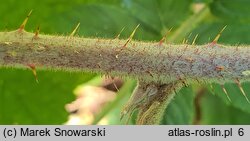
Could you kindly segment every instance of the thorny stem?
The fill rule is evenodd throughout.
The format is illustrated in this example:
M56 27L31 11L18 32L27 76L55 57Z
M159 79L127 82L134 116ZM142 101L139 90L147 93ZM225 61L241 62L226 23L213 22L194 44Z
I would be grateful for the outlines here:
M125 46L128 40L112 39L100 39L96 38L92 39L88 38L42 35L38 35L19 30L10 32L0 32L0 67L19 67L23 68L29 66L34 66L31 68L46 69L54 69L52 70L62 69L70 71L84 71L97 72L110 75L115 75L124 77L128 76L134 78L151 85L155 84L158 92L153 97L151 101L147 102L142 106L137 123L140 124L154 124L159 123L161 115L174 95L174 91L184 80L187 84L189 81L204 80L212 82L223 83L227 81L240 81L249 80L250 76L250 49L246 46L237 46L237 47L212 43L204 45L192 45L182 44L178 45L166 44L162 44L151 42L144 42L136 41L130 42Z
M158 43L134 41L125 47L122 47L127 40L111 39L96 39L73 37L52 36L46 35L41 35L35 40L32 33L12 31L13 32L0 32L0 66L9 67L26 67L27 64L34 64L36 67L44 69L48 68L53 69L59 69L85 71L98 72L110 75L127 76L139 79L145 82L152 82L165 84L181 80L193 81L198 80L204 80L212 82L221 82L239 80L249 80L250 62L250 49L246 46L240 46L236 47L232 46L213 44L194 46L184 44L180 45L163 44L159 46Z
M174 95L174 90L183 82L201 80L213 82L225 83L225 81L244 80L249 80L250 64L250 51L249 47L243 46L234 47L234 46L221 45L214 43L203 45L189 45L185 44L177 45L134 41L124 46L127 40L113 39L95 39L75 37L64 37L60 36L38 35L26 32L13 31L11 32L0 32L0 67L21 67L34 66L31 68L49 69L63 69L73 71L85 71L98 72L110 75L116 75L124 77L128 76L138 79L146 84L155 85L158 91L151 101L146 102L141 108L137 123L140 124L155 124L159 123L161 115ZM163 102L158 98L162 98Z
M0 32L0 67L19 67L23 68L29 66L36 76L35 68L44 69L50 68L54 70L63 69L70 71L84 71L97 72L110 75L116 75L124 77L128 76L140 79L138 91L131 97L128 107L136 105L140 108L137 124L159 124L165 109L181 86L188 81L201 80L205 80L215 82L225 83L225 81L236 81L240 87L239 80L249 80L250 68L249 56L250 51L247 47L241 46L236 47L224 45L220 45L215 42L205 45L200 46L183 44L182 45L162 44L164 43L141 42L137 41L131 42L135 29L128 40L121 40L117 38L113 39L99 39L81 38L73 36L79 25L79 23L69 37L43 35L39 35L39 27L35 34L29 33L24 30L25 25L32 11L31 11L19 29L20 30L9 32ZM189 32L210 13L209 9L206 5L201 11L188 18L167 40L171 42L175 41L179 42ZM112 106L107 106L101 114L96 117L94 124L96 124L116 103L110 105ZM139 99L149 98L147 102L137 104ZM120 95L118 99L122 97L125 95ZM149 89L149 94L146 93Z

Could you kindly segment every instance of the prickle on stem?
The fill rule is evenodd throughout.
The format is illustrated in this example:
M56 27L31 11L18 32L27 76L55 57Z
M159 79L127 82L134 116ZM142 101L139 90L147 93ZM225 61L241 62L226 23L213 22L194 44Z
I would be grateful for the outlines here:
M160 47L166 40L167 36L170 32L171 32L173 28L170 28L159 42Z
M235 82L239 88L241 92L247 101L249 104L250 102L245 92L246 91L244 91L239 79L236 79Z
M40 26L38 26L35 32L33 39L38 39L38 37L40 30Z
M226 26L225 25L217 35L213 41L212 41L211 45L213 45L217 44L219 39L221 36L222 32L226 29L227 25Z
M212 94L215 95L215 90L211 82L209 86L210 87Z
M226 95L229 101L232 102L230 97L229 96L229 95L224 85L220 85L223 91Z
M188 42L188 41L185 37L182 42L182 44L187 44Z
M223 66L217 66L214 68L218 71L224 71L225 69L225 67Z
M34 64L27 64L27 66L31 69L37 83L39 83L37 75L36 68Z
M123 27L119 33L115 38L115 39L119 39L122 32L124 31L125 27Z
M199 34L196 34L196 35L193 40L192 45L195 45L196 40L197 40Z
M71 37L73 37L76 33L76 32L78 29L80 25L80 21L71 33L70 36Z
M123 47L124 49L127 45L132 39L136 31L140 25L141 24L138 24L129 37Z
M119 88L117 86L115 81L115 77L109 76L107 77L110 78L112 82L112 84L116 90L118 92L119 92Z
M33 11L34 10L31 10L23 22L20 26L18 30L20 32L22 32L24 30L29 18L31 15Z

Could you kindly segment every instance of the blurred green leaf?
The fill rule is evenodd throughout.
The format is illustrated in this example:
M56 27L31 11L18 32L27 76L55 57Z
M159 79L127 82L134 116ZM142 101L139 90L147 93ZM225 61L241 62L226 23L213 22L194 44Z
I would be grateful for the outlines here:
M165 112L165 116L164 116L161 124L179 125L182 124L192 124L195 111L194 106L194 97L195 95L191 87L184 87L179 91L175 97L168 106L168 107Z
M231 124L250 124L250 114L248 113L243 112L243 111L238 109L231 105L227 105L219 98L209 93L205 93L202 98L200 102L202 104L200 105L201 111L201 123L199 124L217 124L222 125L222 124L226 125Z
M112 6L113 5L95 4L87 4L89 5L76 6L68 14L68 12L60 13L57 16L57 22L61 23L63 23L58 26L57 27L59 32L63 32L64 29L65 31L65 27L70 27L74 26L70 24L79 22L81 23L79 34L82 35L90 37L97 37L114 38L119 34L123 27L124 28L125 28L123 32L121 34L122 37L128 37L136 26L139 24L135 19L128 15L127 11L126 11L120 8ZM135 37L137 37L143 33L143 32L140 28L136 33ZM148 36L153 36L149 34L145 34L144 39Z
M94 121L93 124L97 124L104 116L108 116L110 118L109 123L110 124L114 124L118 125L122 124L121 120L120 119L120 113L124 106L124 102L125 104L128 100L130 96L134 90L137 84L135 80L127 80L121 89L117 92L117 96L115 100L110 103L109 103L106 105L105 106L100 113L96 116Z
M176 1L170 0L124 0L124 6L131 14L134 17L141 23L144 28L144 31L148 31L155 35L156 38L161 38L170 28L174 27L174 29L178 27L186 18L192 14L191 10L191 6L192 0L174 0Z
M222 101L226 103L228 105L234 106L236 108L240 109L245 112L250 113L250 105L247 101L243 94L240 90L240 88L236 85L238 84L232 83L226 83L224 86L231 100L231 102L230 102L222 88L219 84L212 84L213 88L212 90L210 87L211 92L214 92L216 96L217 96L222 99ZM245 91L248 98L249 99L250 97L249 91L250 92L249 84L250 86L249 82L247 83L242 83L243 90Z
M223 20L225 20L231 23L249 23L250 19L250 12L249 8L250 2L249 0L215 0L211 3L210 8L211 6L211 11L213 14L214 15Z
M72 91L75 87L77 85L90 79L94 76L89 74L84 75L80 75L76 73L65 73L61 71L52 72L46 71L38 71L39 83L36 83L35 79L30 69L24 70L20 70L0 68L0 123L1 124L60 124L64 123L67 119L68 114L64 108L65 104L71 102L74 98Z

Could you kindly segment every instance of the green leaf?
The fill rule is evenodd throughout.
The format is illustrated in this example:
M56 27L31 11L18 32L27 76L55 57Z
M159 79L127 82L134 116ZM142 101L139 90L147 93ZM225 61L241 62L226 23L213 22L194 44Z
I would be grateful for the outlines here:
M234 106L236 108L240 109L245 112L250 113L250 105L247 101L237 84L233 83L227 83L225 84L224 85L226 91L227 91L229 98L230 96L231 101L232 102L230 102L222 88L219 84L212 84L213 88L212 90L210 87L211 92L214 92L216 96L217 96L222 99L222 101L226 103L228 105ZM250 86L249 82L247 83L242 83L242 87L245 92L249 100L250 96L249 91L250 93L249 84Z
M155 34L155 37L160 38L164 35L165 35L168 30L173 27L178 27L187 17L191 15L191 6L192 0L174 0L176 1L170 0L127 0L123 2L125 6L124 6L131 14L133 16L141 23L144 28L145 31L149 31L153 34Z
M104 116L108 116L110 118L109 123L110 124L121 124L120 115L121 110L123 109L124 103L126 103L128 100L130 96L134 90L137 84L135 80L127 80L119 91L118 93L117 91L117 96L115 100L110 103L106 104L103 108L101 112L96 116L94 122L93 120L93 124L97 124Z
M60 13L56 16L57 18L56 20L61 23L63 23L56 27L59 32L63 32L64 29L65 31L65 27L70 27L70 24L79 22L81 23L81 29L79 30L79 34L82 35L89 37L97 37L114 38L121 32L122 28L125 28L123 32L121 33L121 37L128 37L134 29L139 23L124 10L120 8L112 6L113 5L95 4L87 4L89 5L75 6L71 11L70 13L66 12L62 13ZM142 34L142 30L139 28L135 36L136 37ZM153 36L151 35L145 35L145 39L148 36ZM74 18L71 17L74 16Z
M127 38L132 32L136 26L136 25L140 24L140 27L137 31L134 38L141 40L159 40L172 27L178 27L185 18L191 14L190 5L192 0L179 0L175 2L171 1L157 0L159 1L145 0L125 0L120 2L120 4L115 6L108 4L93 3L85 5L76 6L69 12L58 13L61 14L54 17L60 17L56 20L62 23L56 28L59 28L57 32L61 31L70 26L70 22L68 21L80 22L83 29L79 31L82 35L100 37L113 38L120 32L122 28L126 28L121 35L122 38ZM72 15L76 15L73 19Z
M226 105L221 99L216 96L214 96L210 93L205 93L202 98L200 102L202 104L200 105L201 111L201 119L200 124L222 124L226 125L231 124L250 124L250 114L248 113L243 112L243 111L238 109L231 105Z
M65 73L61 71L52 72L46 71L37 71L38 75L39 83L36 82L31 70L18 70L2 68L0 70L0 124L60 124L64 123L67 119L68 114L64 108L65 104L71 102L74 98L72 92L75 86L88 80L94 76L89 74L85 75L80 75L76 73Z
M231 23L249 23L250 19L250 12L249 7L250 1L246 0L214 0L214 2L212 2L210 6L211 8L211 12L216 16L222 20L225 20Z
M168 106L165 112L165 115L162 121L162 124L172 124L170 125L177 124L192 124L193 120L194 112L194 97L195 95L191 87L184 87L179 91L175 97Z

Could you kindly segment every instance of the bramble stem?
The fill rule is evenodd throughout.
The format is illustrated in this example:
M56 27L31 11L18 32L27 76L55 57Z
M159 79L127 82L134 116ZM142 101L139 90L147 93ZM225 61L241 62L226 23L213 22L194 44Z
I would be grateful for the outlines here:
M53 36L47 35L40 35L35 39L33 38L34 34L26 32L19 33L18 31L13 31L11 32L0 32L0 67L26 67L25 64L34 64L37 68L58 70L57 69L84 71L97 72L112 75L127 76L147 82L163 83L165 84L185 79L190 81L199 80L205 80L215 82L220 82L231 81L236 79L245 80L249 80L250 62L250 48L247 46L234 46L214 44L198 45L196 46L184 44L178 45L167 44L159 45L159 43L151 42L144 42L134 41L123 47L127 40L113 39L97 39L74 37Z

